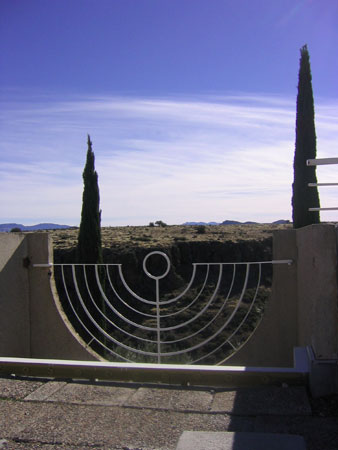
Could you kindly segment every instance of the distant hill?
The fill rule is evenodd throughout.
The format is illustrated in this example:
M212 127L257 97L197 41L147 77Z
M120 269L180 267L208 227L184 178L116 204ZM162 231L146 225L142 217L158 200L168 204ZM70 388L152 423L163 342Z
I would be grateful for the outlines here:
M48 230L63 229L67 229L72 228L71 226L67 225L61 225L50 223L43 223L35 225L27 226L21 224L13 223L8 223L6 224L0 224L0 232L9 232L14 228L18 228L22 231L31 231Z
M231 220L225 220L225 221L218 223L220 222L186 222L182 224L184 225L250 225L259 224L261 223L250 221L242 222ZM278 220L271 223L274 224L286 224L291 222L288 220Z
M219 223L215 222L207 222L209 223L203 222L186 222L182 225L191 225L195 226L202 225L219 225Z
M288 220L276 220L278 221L274 221L273 224L287 224L291 222Z

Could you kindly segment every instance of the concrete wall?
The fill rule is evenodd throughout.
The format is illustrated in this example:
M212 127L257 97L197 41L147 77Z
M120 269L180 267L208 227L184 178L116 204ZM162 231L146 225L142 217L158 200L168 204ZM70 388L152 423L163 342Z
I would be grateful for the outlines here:
M294 261L292 265L282 264L273 266L273 271L272 294L267 305L264 315L261 322L256 331L240 350L226 361L226 364L233 365L246 365L250 366L281 367L291 367L293 364L293 348L297 345L298 339L297 335L298 319L297 296L297 253L296 232L293 230L275 231L273 242L273 260L287 260L291 259Z
M294 263L290 266L284 265L273 265L273 275L272 294L264 316L261 323L252 337L237 353L228 359L226 363L230 365L243 364L253 366L292 366L292 352L294 347L301 346L312 346L316 359L338 359L338 299L337 276L337 229L334 225L326 224L318 224L295 230L276 231L274 235L273 248L273 260L293 259Z
M298 321L298 345L311 345L317 359L338 359L338 300L337 277L337 228L333 225L312 225L297 231L298 265L297 275Z
M0 233L0 356L10 356L40 358L84 360L95 360L99 359L91 350L87 350L79 336L68 327L68 322L63 316L51 278L51 270L47 268L34 268L33 264L44 264L52 262L52 246L48 233L34 233L30 234L18 233Z
M29 296L29 281L28 272L24 265L24 259L28 254L27 240L24 234L20 233L0 233L0 356L26 356L30 355L30 333L28 324L30 323Z
M335 226L326 224L309 226L299 230L277 231L274 236L273 259L291 259L295 262L291 265L274 265L273 274L272 295L261 323L252 337L236 354L228 359L226 364L233 365L262 366L293 366L293 347L311 345L317 359L338 359L338 298L337 275L337 231ZM46 268L33 268L33 264L52 262L52 249L50 239L47 233L24 234L20 233L0 233L0 356L18 356L25 357L88 360L100 359L97 355L87 348L69 324L60 307L50 269Z

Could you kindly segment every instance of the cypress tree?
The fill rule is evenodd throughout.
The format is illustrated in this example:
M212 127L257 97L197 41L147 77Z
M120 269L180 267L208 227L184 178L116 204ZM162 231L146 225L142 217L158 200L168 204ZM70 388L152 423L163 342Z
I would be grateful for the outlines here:
M309 52L305 44L300 50L301 55L299 73L297 103L296 130L296 139L294 161L294 175L292 203L293 213L293 224L294 228L299 228L308 225L320 222L319 211L309 211L309 208L319 207L319 197L317 187L308 187L308 183L317 183L316 174L316 166L306 166L306 159L316 159L316 141L313 94Z
M96 264L102 262L101 225L101 212L99 208L99 197L98 176L95 170L95 157L92 148L92 143L88 134L88 147L85 167L83 173L83 179L84 185L82 206L81 219L78 238L77 253L77 259L79 263Z

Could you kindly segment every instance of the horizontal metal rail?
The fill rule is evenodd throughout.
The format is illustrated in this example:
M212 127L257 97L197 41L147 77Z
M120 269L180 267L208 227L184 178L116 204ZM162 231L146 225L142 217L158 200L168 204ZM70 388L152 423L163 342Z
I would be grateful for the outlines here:
M126 382L139 383L157 383L170 385L191 386L226 387L232 387L262 385L274 385L283 383L296 384L307 384L310 368L310 363L306 348L298 347L294 349L294 367L270 367L224 366L161 364L127 363L92 361L84 361L4 357L0 357L0 375L7 376L13 375L17 376L64 379Z
M338 164L338 158L322 158L318 159L309 159L306 161L306 165L309 166L330 165ZM312 212L323 211L331 211L338 210L338 207L315 207L311 208L308 208L308 211ZM308 183L308 187L334 186L338 186L338 183Z
M249 265L260 264L284 264L291 265L294 261L291 259L286 259L284 260L275 260L263 261L241 262L207 263L193 263L193 265L199 266L208 265L212 266L212 265L216 266L223 265L244 265L251 264ZM56 266L83 266L84 264L72 263L37 263L32 265L35 268L50 268ZM121 266L117 263L110 263L106 264L104 263L102 264L85 264L86 266L104 266L102 267L111 266Z
M330 186L338 186L338 183L308 183L308 187L313 187Z
M318 208L309 208L309 211L325 211L338 210L338 207L330 207L322 208L316 207Z
M338 158L322 158L318 159L308 159L306 162L307 166L312 166L325 165L338 164Z
M36 264L32 264L33 268L51 268L55 265L52 263L40 263Z

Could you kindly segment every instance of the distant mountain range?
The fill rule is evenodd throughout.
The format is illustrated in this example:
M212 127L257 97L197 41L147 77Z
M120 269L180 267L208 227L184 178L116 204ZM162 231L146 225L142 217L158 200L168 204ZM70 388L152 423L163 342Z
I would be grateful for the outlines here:
M261 224L258 222L254 222L250 221L242 222L231 220L226 220L222 222L186 222L182 224L185 225L244 225L257 224ZM286 224L291 222L288 220L278 220L271 223L272 224Z
M12 223L8 223L4 224L0 224L0 232L9 232L15 228L19 229L22 231L36 231L51 230L64 229L75 228L72 226L66 225L62 225L51 223L41 223L36 225L26 226L22 224ZM181 225L192 225L196 226L201 225L240 225L261 224L257 222L246 221L248 222L242 222L230 220L226 220L222 222L186 222ZM288 220L278 220L270 224L286 224L291 222Z
M22 231L35 231L44 230L61 229L65 229L72 228L71 226L65 225L61 225L50 223L43 223L35 225L29 226L25 226L21 224L13 223L8 223L6 224L0 224L0 232L10 232L12 229L17 228L21 230Z

